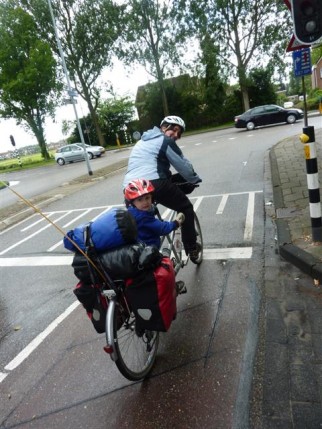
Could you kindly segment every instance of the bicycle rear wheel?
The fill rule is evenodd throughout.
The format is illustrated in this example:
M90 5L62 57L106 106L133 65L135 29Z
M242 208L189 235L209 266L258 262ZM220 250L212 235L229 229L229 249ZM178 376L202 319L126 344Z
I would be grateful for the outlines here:
M202 233L199 221L197 216L195 212L194 215L194 221L196 233L196 239L197 245L199 249L198 258L195 263L198 265L201 264L201 263L203 259L203 240Z
M119 370L123 376L132 381L137 381L146 377L151 370L154 364L157 352L159 341L159 332L145 330L140 332L136 329L135 322L135 317L133 313L129 314L127 309L123 308L121 303L117 303L115 306L113 322L114 330L114 343L115 351L117 356L115 362Z

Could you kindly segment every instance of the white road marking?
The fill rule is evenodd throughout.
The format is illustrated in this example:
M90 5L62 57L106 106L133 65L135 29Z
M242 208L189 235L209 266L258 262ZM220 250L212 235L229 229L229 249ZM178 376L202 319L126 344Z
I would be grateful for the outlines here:
M63 256L44 256L26 257L0 258L0 267L19 267L23 266L26 267L49 266L70 266L73 259L73 255L69 255ZM252 247L237 247L233 248L212 248L204 249L204 259L209 260L213 259L214 260L220 259L235 258L237 259L242 258L251 258L252 254Z
M44 230L52 226L53 225L49 224L32 234L22 240L21 240L13 245L4 250L5 251L0 252L0 255L2 255L6 253L10 250L18 246L22 243L26 241L27 241L40 233ZM63 215L59 218L54 221L57 222L67 216L70 212L69 211Z
M0 258L0 267L19 267L23 266L27 267L48 266L62 266L71 265L73 259L73 255L64 256L50 256L22 257L4 258Z
M220 203L217 210L216 214L222 214L223 212L228 199L228 195L226 194L227 195L223 195Z
M203 254L203 259L208 260L215 260L238 259L250 259L252 255L252 247L241 247L237 248L228 248L208 249L204 249Z
M254 191L249 193L247 211L245 225L244 236L244 240L249 242L252 238L253 226L254 213L255 201L255 195Z
M66 228L82 217L83 217L88 214L91 210L92 209L88 209L86 210L75 218L74 218L69 222L62 226L64 227L61 228L65 229ZM61 240L55 244L48 249L47 248L47 252L51 252L55 250L57 248L63 244L63 240Z
M90 211L91 213L91 209L86 209L85 211L80 214L72 220L64 225L63 224L63 228L66 228L72 224L79 219L83 217L89 213Z
M26 227L22 229L21 228L21 232L23 232L27 231L37 225L45 220L46 219L42 217L36 221L33 223L32 223ZM48 219L49 218L54 214L56 213L54 212L52 212L47 215Z
M8 374L9 373L6 373L0 372L0 383L3 381Z
M193 206L194 208L195 213L198 209L198 208L202 201L202 197L197 197L197 199Z
M44 340L63 320L76 308L77 308L80 303L79 301L76 301L72 304L59 316L42 332L29 343L15 358L6 365L4 369L7 371L11 371L17 367L37 348Z

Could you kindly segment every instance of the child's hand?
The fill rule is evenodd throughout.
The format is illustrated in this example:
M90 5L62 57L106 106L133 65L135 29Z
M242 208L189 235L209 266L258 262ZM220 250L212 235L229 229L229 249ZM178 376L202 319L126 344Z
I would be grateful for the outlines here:
M178 222L179 226L181 226L185 219L185 217L183 213L178 213L175 220Z

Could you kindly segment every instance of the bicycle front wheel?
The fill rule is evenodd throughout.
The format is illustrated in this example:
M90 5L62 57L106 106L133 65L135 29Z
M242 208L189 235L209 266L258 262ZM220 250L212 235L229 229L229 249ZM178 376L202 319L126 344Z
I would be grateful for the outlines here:
M122 307L122 304L116 303L113 320L114 340L114 344L116 355L115 363L123 376L132 381L137 381L145 378L151 370L154 364L157 352L159 341L159 332L143 330L139 332L136 328L135 317L133 313L129 314L127 310Z
M197 216L195 212L194 215L194 222L196 234L196 240L199 252L198 253L198 258L195 263L198 265L201 264L201 263L203 259L203 240L202 233L199 221Z

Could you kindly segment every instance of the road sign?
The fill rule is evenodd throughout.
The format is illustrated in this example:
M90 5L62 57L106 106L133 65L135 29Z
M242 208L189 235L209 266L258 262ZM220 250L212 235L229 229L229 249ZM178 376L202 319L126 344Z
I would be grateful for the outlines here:
M296 38L294 34L293 34L287 48L286 47L286 52L289 52L299 50L304 48L308 48L308 45L304 45L299 42Z
M307 75L312 73L311 64L311 59L310 48L305 48L303 49L294 51L292 55L293 55L293 66L295 78L296 77Z

